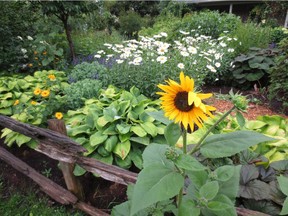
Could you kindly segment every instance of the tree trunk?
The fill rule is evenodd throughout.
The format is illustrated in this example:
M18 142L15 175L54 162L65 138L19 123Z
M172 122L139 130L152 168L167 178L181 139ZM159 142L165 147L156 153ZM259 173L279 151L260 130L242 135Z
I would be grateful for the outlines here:
M66 37L68 41L70 52L70 53L73 63L76 59L76 54L75 56L74 46L71 35L71 29L68 23L68 16L65 16L64 20L63 18L62 21L63 22L66 35Z

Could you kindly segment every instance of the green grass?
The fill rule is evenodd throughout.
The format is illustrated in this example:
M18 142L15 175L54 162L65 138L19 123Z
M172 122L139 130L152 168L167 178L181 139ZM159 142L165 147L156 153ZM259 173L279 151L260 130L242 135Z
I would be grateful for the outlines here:
M48 199L41 197L42 198L37 197L37 191L30 189L26 192L20 192L15 188L11 188L7 189L3 188L5 187L3 180L0 175L0 215L3 216L52 216L50 215L57 216L84 216L84 213L78 212L72 209L67 209L63 206L53 207L48 207ZM4 189L6 190L4 194Z

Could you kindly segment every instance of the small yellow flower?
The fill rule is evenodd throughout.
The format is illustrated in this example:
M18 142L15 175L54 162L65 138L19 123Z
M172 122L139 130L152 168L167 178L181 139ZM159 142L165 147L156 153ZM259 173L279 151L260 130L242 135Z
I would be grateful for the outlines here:
M41 96L45 98L49 96L50 95L50 91L48 90L44 90L41 92Z
M30 103L33 105L36 105L37 103L37 102L32 100Z
M38 60L38 57L33 58L36 60Z
M16 100L13 105L15 106L19 104L19 100Z
M28 66L31 67L34 65L31 63L29 63Z
M42 93L40 92L42 92L40 88L36 88L33 93L35 94L33 95L38 95Z
M46 55L47 55L47 52L45 51L41 54Z
M57 80L56 79L55 75L51 74L49 75L48 76L48 77L50 80L51 81Z
M37 55L39 53L36 51L34 51L34 55Z
M63 114L60 112L56 112L55 115L56 118L60 120L61 119L63 118Z

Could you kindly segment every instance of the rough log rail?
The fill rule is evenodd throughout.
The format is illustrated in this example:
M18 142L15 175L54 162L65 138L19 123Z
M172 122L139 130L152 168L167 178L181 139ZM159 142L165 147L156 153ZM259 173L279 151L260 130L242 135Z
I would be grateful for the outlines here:
M14 131L35 139L39 144L35 150L44 154L53 159L69 163L76 163L88 171L99 175L104 179L114 182L126 185L129 183L135 183L137 179L137 174L120 168L116 166L106 164L91 158L83 157L79 154L87 150L66 136L51 130L45 129L19 122L9 117L0 115L0 125L4 128L8 128ZM106 216L107 214L79 200L74 194L58 185L44 176L38 173L31 167L14 156L5 149L0 146L0 158L7 163L36 182L42 189L46 193L58 202L65 205L70 204L77 208L82 210L92 216ZM259 212L236 207L237 215L240 216L269 216L269 215Z
M8 128L14 131L35 139L39 144L35 150L44 154L53 159L69 163L76 163L88 171L92 172L97 174L104 179L121 184L126 185L130 183L135 183L137 179L137 174L123 169L116 166L106 164L99 161L95 159L81 156L80 153L84 152L87 150L77 143L66 136L51 130L38 127L20 122L17 121L9 117L0 115L0 126Z

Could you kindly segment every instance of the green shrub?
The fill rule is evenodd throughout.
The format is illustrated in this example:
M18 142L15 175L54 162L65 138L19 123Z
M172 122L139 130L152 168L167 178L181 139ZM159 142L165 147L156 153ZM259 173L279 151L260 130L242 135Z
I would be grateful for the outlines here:
M271 102L273 101L277 101L281 103L283 107L282 111L283 111L288 114L288 60L287 62L288 56L288 37L280 42L280 48L282 48L282 53L276 58L276 62L275 66L271 68L270 73L271 84L269 86L269 98Z
M97 98L99 94L99 90L100 90L102 86L100 81L98 80L84 79L70 85L64 90L64 94L66 95L67 99L67 109L75 110L83 106L85 102L86 99L95 98Z
M173 28L174 35L172 35L172 38L179 36L179 30L190 32L192 30L194 35L203 35L210 36L213 38L217 38L224 32L231 32L235 30L241 22L240 18L232 14L222 13L217 12L219 11L202 11L195 13L189 14L185 16L184 17L180 23Z
M157 17L153 27L142 28L139 32L139 35L151 37L160 33L163 32L167 33L168 35L172 35L174 26L179 24L181 22L181 18L173 16L174 15L168 14L165 16L163 16Z
M254 23L244 23L240 25L231 33L231 37L234 37L238 39L239 43L235 44L234 43L235 52L238 54L244 54L248 52L250 47L268 48L271 40L271 28L269 27L261 27Z
M278 28L273 28L272 32L271 33L271 42L276 43L278 43L285 38L287 38L288 36L288 30L284 28L276 27Z
M95 62L90 63L86 62L84 62L75 66L71 71L71 72L68 76L68 82L70 83L77 82L81 80L88 79L98 79L99 75L99 73L105 73L106 69L104 66L95 61Z
M137 39L138 37L138 33L142 26L142 23L141 16L137 13L133 11L129 11L124 14L122 14L119 18L120 27L119 32L120 30L121 34L128 37L128 39L133 39L131 38Z
M233 76L233 80L231 80L235 86L243 89L247 89L251 87L256 83L262 87L267 87L269 79L269 74L268 72L271 67L274 66L274 58L280 50L276 49L270 49L250 48L250 52L246 55L241 55L235 58L233 64L233 68L231 69Z

